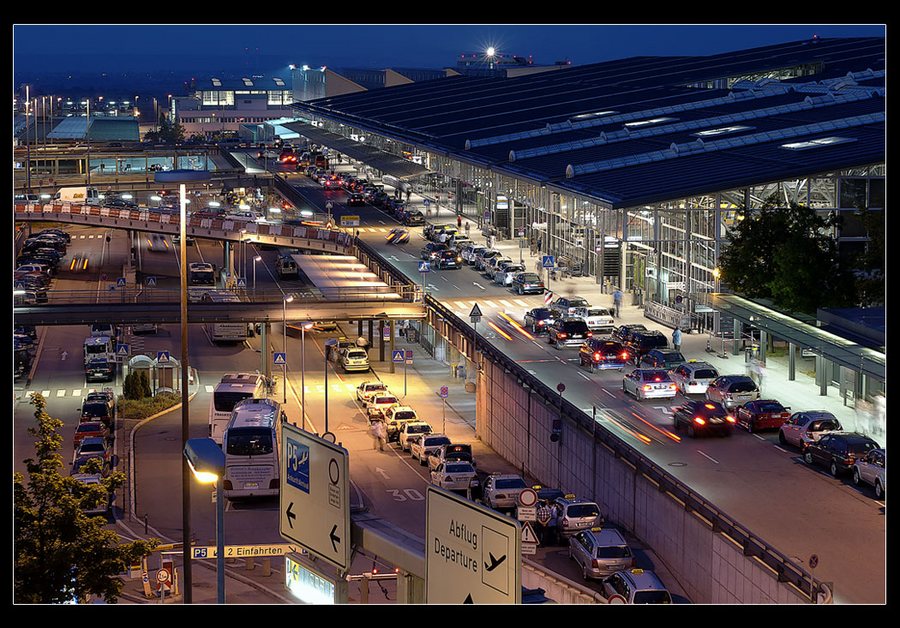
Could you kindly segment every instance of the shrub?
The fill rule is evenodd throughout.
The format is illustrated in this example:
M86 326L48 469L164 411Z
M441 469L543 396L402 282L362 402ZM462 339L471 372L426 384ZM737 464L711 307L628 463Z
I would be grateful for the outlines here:
M137 400L119 399L118 406L119 417L125 419L142 419L150 416L172 407L181 401L181 397L180 393L162 392L153 397L149 397Z

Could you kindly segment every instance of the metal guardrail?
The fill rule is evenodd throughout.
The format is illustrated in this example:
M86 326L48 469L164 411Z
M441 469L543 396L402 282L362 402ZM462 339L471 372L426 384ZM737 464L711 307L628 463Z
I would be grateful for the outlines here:
M722 533L743 549L744 556L754 557L770 568L777 576L777 581L790 583L814 603L819 595L831 599L831 586L816 579L793 560L741 524L735 519L705 499L637 450L601 425L565 398L561 400L558 392L541 381L512 359L493 346L486 338L478 333L478 349L516 378L521 384L526 384L551 407L560 408L561 414L588 432L614 452L615 456L623 459L658 487L660 492L667 492L687 510L692 511L708 522L713 531ZM426 294L425 304L464 335L472 337L473 330L458 316L431 296ZM356 245L399 281L415 284L415 282L393 267L376 251L359 240Z

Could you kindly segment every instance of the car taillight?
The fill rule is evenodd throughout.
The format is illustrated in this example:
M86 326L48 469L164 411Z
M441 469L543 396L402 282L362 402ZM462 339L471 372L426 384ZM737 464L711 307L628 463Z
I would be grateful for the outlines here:
M601 567L601 563L600 561L596 559L592 559L591 564L592 562L592 567L596 568L600 568Z
M734 417L730 415L726 415L725 419L730 423L735 423L736 421Z
M537 323L538 326L543 326L545 325L545 321L544 320L541 320L537 321Z
M598 351L597 353L594 353L594 359L595 361L599 361L601 359L601 355Z
M676 385L674 383L670 383L668 387L670 390L674 390L676 389Z
M568 334L565 332L559 332L558 335L558 337L563 338L567 337Z
M643 389L644 391L648 391L652 390L652 386L648 384L643 385Z
M705 419L699 416L694 416L693 421L699 425L703 425L706 423Z
M688 385L693 386L697 384L698 383L694 381L690 381L689 380Z
M592 337L593 333L594 332L588 331L586 335L588 336L586 337Z

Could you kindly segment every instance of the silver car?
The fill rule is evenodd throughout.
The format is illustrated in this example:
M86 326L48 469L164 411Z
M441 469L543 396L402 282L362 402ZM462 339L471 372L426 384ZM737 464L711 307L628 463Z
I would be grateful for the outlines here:
M676 367L670 374L673 381L675 382L677 390L684 395L691 394L705 394L709 385L715 378L719 377L718 371L711 365L705 362L695 361L691 360Z
M602 525L604 521L599 505L592 501L575 497L572 493L556 499L555 504L558 513L557 518L558 533L561 538L569 537L583 530Z
M595 527L588 530L584 530L572 536L569 540L569 557L575 560L579 565L584 579L601 578L620 570L629 569L634 565L634 554L619 531L612 529L604 529L600 527Z
M706 400L717 401L723 404L726 408L731 409L742 405L747 402L760 399L760 394L759 388L751 378L745 375L724 375L713 380L708 386L706 392Z
M451 491L463 491L468 496L471 489L479 485L475 469L470 463L462 461L450 461L448 462L439 464L430 474L432 484Z
M486 479L483 488L482 498L485 504L493 509L513 509L517 504L519 495L524 489L528 488L524 480L521 476L514 474L491 474Z
M670 377L667 371L659 369L639 369L634 370L623 377L623 392L632 394L637 400L663 398L674 398L676 394L676 386Z
M832 413L825 411L801 411L793 414L779 429L779 441L781 445L792 445L803 450L811 443L817 442L823 435L833 432L841 432L843 428L839 421Z
M870 451L862 458L856 460L852 472L853 483L858 486L865 484L873 486L875 491L876 498L883 499L886 491L886 461L884 449L875 449Z

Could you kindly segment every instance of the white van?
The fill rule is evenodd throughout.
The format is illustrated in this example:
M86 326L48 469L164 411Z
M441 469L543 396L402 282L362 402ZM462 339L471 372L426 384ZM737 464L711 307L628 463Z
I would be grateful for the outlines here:
M87 204L90 205L100 205L99 191L96 188L83 186L74 186L70 187L61 187L54 198L63 202Z

